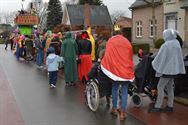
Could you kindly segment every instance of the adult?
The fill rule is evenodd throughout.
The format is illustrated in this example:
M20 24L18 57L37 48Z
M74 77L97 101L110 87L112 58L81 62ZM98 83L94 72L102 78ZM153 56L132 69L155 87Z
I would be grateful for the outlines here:
M43 39L41 39L39 34L37 33L35 36L35 45L37 54L36 57L36 63L38 67L39 68L43 68L43 66L41 65L43 65L44 51L44 47L42 43L43 41Z
M166 29L168 30L164 30L163 35L165 42L161 47L159 50L158 54L157 54L152 63L152 65L154 69L156 72L156 77L160 77L157 87L158 91L157 101L153 107L149 109L149 112L161 112L159 111L171 112L173 111L174 93L173 91L174 79L178 74L185 74L185 69L183 60L183 56L182 52L181 47L178 40L176 39L177 35L175 31L171 29ZM161 108L163 101L164 96L164 92L165 86L167 87L168 99L167 106L163 109Z
M55 53L56 55L60 55L61 51L61 44L60 40L58 36L54 36L56 37L53 37L52 41L51 39L50 47L53 47L55 49Z
M64 40L61 49L62 47L61 56L65 57L64 58L64 65L65 81L67 86L70 85L75 85L75 81L76 82L78 78L77 71L77 64L76 59L78 51L78 49L77 45L75 41L72 37L72 35L70 32L66 34L66 39Z
M33 58L32 54L33 44L33 39L32 41L31 36L28 36L25 41L26 47L26 59L27 61L31 61Z
M133 53L131 44L128 39L124 37L121 35L116 35L111 38L110 38L106 44L106 47L105 54L101 62L101 68L105 75L106 74L112 81L112 102L113 106L111 112L112 115L117 115L118 113L118 108L117 104L118 96L118 88L120 84L121 86L122 91L121 96L122 94L121 98L120 115L120 120L125 120L126 116L126 109L128 94L128 86L134 79L134 70L133 57Z
M5 49L6 51L9 43L9 37L7 35L5 38Z
M19 37L19 38L17 42L16 55L17 60L21 60L19 59L23 60L19 57L23 57L24 46L25 44L24 39L25 41L25 36L23 35L21 35L17 37Z
M91 43L88 39L88 37L89 37L87 32L84 31L81 35L81 40L78 41L79 59L80 61L78 65L78 76L79 80L88 80L87 74L90 72L92 65L92 60L91 55L92 47Z

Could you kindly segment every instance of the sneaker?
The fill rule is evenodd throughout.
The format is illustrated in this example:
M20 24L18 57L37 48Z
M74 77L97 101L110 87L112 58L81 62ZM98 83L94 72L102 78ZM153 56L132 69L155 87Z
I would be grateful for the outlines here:
M54 88L55 88L57 87L53 84L50 85Z
M148 110L149 113L154 112L160 112L164 111L160 108L157 108L153 107Z
M44 66L39 66L40 69L44 68L42 67Z
M52 84L50 84L50 88L53 88Z
M68 81L67 83L66 81L65 86L69 86L70 85Z
M173 107L166 106L163 110L165 112L173 112Z

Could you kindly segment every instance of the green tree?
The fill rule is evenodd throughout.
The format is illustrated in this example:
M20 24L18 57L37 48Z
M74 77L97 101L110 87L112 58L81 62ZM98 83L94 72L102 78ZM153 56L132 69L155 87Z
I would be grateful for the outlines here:
M56 25L61 24L62 20L62 15L63 15L61 2L58 0L51 0L48 2L47 17L47 29L49 30L53 30L55 26L58 26Z
M79 0L79 4L82 4L80 5L87 3L89 3L91 5L104 5L103 2L103 0Z

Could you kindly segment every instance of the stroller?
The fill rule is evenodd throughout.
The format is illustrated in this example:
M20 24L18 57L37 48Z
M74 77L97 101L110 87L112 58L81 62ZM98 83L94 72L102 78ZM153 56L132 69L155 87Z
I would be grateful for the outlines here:
M142 98L139 93L145 93L151 100L155 102L157 98L157 86L159 79L160 78L155 77L155 73L156 73L152 66L152 62L155 56L151 53L142 57L141 57L140 61L136 67L135 70L135 83L138 89L137 90L132 97L132 101L133 103L136 107L140 107L142 104ZM187 86L183 85L188 79L188 66L186 63L188 60L188 59L185 58L184 60L185 64L185 68L187 73L186 74L182 74L178 75L177 76L174 80L174 92L175 96L179 94L182 90L182 84L184 89ZM167 94L167 92L168 91L164 90L165 94Z
M86 102L90 110L95 112L98 108L99 106L99 102L100 98L105 97L106 97L107 103L108 104L110 104L110 99L112 87L112 83L111 79L102 72L101 68L99 63L98 62L94 64L89 74L88 75L89 80L88 81L86 84L85 96ZM129 84L128 92L130 96L132 96L134 92L135 93L137 89L135 85L133 84ZM121 99L121 89L119 89L119 96Z
M142 103L142 96L141 98L140 93L144 93L153 101L155 101L157 97L157 86L159 79L160 78L155 77L155 71L152 66L152 64L151 64L155 56L150 53L150 54L140 57L139 61L140 61L135 68L135 80L134 82L137 87L136 93L132 96L132 100L133 104L137 107L140 107Z

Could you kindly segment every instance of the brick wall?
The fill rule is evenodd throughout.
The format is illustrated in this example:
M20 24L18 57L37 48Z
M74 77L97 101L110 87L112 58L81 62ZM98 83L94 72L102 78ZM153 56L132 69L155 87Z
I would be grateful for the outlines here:
M187 48L188 46L188 9L186 10L185 21L185 42L184 44Z
M154 39L150 38L150 21L152 18L152 8L150 7L146 7L144 8L136 9L132 10L133 27L132 34L132 41L138 43L150 43L148 44L153 45L153 40ZM157 21L157 32L156 39L161 38L162 38L163 26L164 25L163 22L164 22L163 15L163 6L161 5L155 8L155 17ZM142 21L142 36L141 38L137 38L136 35L136 22L138 21Z

